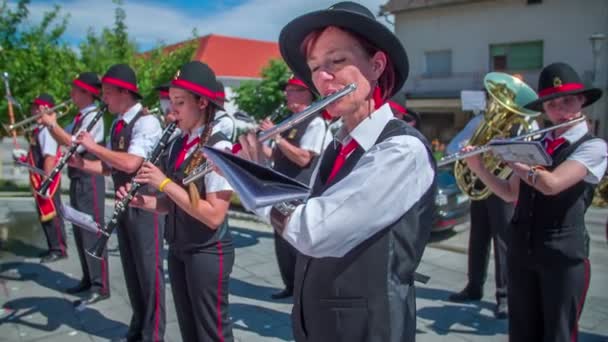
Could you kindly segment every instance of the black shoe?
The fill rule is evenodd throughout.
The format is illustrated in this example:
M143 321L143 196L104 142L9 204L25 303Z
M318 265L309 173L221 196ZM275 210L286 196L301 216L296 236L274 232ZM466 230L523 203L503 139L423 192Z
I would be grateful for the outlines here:
M448 298L449 301L456 302L461 302L476 301L481 300L482 296L483 298L483 293L480 291L473 291L471 290L467 287L460 292L451 294Z
M50 263L54 262L67 258L67 255L65 255L55 252L51 252L41 258L40 263Z
M87 291L91 288L91 284L87 282L81 281L75 286L66 289L65 292L69 294L76 294L82 292Z
M76 307L84 306L88 306L96 303L110 298L110 294L104 294L96 292L92 292L88 297L78 300L74 301L73 304Z
M271 296L272 299L283 299L291 297L293 294L293 290L289 289L285 289L281 291L273 294Z
M494 313L496 319L507 319L508 317L508 306L506 302L502 301L503 302L500 302L496 305Z

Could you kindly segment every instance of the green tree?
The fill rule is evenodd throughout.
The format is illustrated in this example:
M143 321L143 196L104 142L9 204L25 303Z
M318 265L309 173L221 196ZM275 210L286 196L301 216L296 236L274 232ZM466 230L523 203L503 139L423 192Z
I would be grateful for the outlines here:
M242 83L235 91L235 95L234 99L237 106L242 110L253 116L256 119L260 120L268 116L285 101L284 95L282 90L283 86L292 74L286 64L281 60L271 60L263 69L261 73L262 77L262 81L247 81Z
M54 6L51 11L44 13L40 23L28 25L29 12L27 8L29 0L20 0L15 9L9 9L6 0L0 4L0 42L2 49L0 53L0 70L9 73L12 95L22 105L21 110L16 109L16 121L29 115L29 106L34 98L43 91L49 93L59 101L66 100L69 89L69 82L74 72L74 66L79 65L78 55L72 49L60 40L66 29L69 16L62 14L59 6ZM0 120L8 123L7 106L7 101L3 100L0 104Z

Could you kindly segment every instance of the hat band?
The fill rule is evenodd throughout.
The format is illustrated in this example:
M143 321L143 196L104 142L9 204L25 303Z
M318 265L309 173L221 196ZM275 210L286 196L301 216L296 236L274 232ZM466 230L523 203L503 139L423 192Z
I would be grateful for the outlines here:
M539 96L542 97L554 94L556 93L572 91L584 89L584 85L580 83L567 83L557 87L546 88L540 91L539 92Z
M84 82L78 79L74 79L73 81L73 85L74 85L88 91L94 95L98 96L100 93L99 89Z
M393 109L402 114L407 114L407 109L404 107L393 101L389 101L389 106Z
M172 85L177 86L207 97L213 100L217 99L217 94L208 89L202 86L186 80L182 79L176 79L171 82Z
M221 100L225 100L226 98L225 92L220 91L215 94L216 98L217 98Z
M169 92L164 90L160 90L159 92L159 96L162 97L168 98L169 96Z
M105 75L102 79L102 83L105 83L120 87L129 90L133 92L138 93L138 89L137 86L131 83L118 79L106 76Z
M40 106L44 106L53 107L54 105L53 103L46 101L42 99L36 98L33 103L36 105Z
M298 86L308 89L310 88L301 80L296 78L290 78L287 82L288 85L293 85Z

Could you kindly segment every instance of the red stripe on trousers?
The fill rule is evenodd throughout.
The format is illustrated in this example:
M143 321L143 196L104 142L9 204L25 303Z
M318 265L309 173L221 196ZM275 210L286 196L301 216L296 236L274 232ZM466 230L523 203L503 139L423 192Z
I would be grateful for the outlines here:
M93 194L93 207L95 222L99 223L100 222L99 208L97 199L96 176L90 177L92 186ZM101 261L102 271L102 288L101 290L104 294L109 292L108 291L106 279L106 271L107 273L106 264L106 260L102 257ZM101 231L98 231L97 235L98 237L101 235Z
M218 324L217 322L218 336L220 337L220 341L223 342L224 340L222 329L222 319L221 300L222 293L221 288L222 290L223 268L223 255L222 246L220 241L218 241L219 265L218 283L217 290L217 310Z
M65 248L65 247L62 236L60 226L60 222L58 217L56 216L57 217L53 218L53 221L58 239L58 240L62 255L66 255L67 254Z
M576 316L576 320L575 323L574 328L571 334L571 341L576 342L578 339L578 321L582 312L583 307L589 286L590 280L590 264L589 259L584 259L585 273L585 285L583 291L582 297L578 305Z
M154 213L154 222L155 248L155 326L154 331L155 341L159 341L159 329L160 313L159 315L160 307L160 285L159 262L159 253L158 214Z

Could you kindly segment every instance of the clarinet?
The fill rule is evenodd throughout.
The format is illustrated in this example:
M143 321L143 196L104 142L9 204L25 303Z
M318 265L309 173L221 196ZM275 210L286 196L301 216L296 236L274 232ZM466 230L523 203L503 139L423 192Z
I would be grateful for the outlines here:
M40 186L36 191L37 194L45 198L49 197L48 191L55 178L62 170L67 163L68 160L76 153L78 148L79 148L80 144L73 144L70 148L61 158L55 167L51 172L49 176L44 180ZM102 104L98 111L86 128L85 127L86 132L90 132L98 121L100 120L107 108L107 104Z
M131 182L131 187L127 195L115 204L115 208L111 219L107 224L105 228L99 230L100 237L92 248L86 251L88 254L98 259L101 259L107 242L111 235L118 225L118 220L128 207L129 204L143 184L136 182ZM148 161L154 164L156 164L167 147L176 128L176 123L172 122L164 130L160 139L149 156L144 162Z

